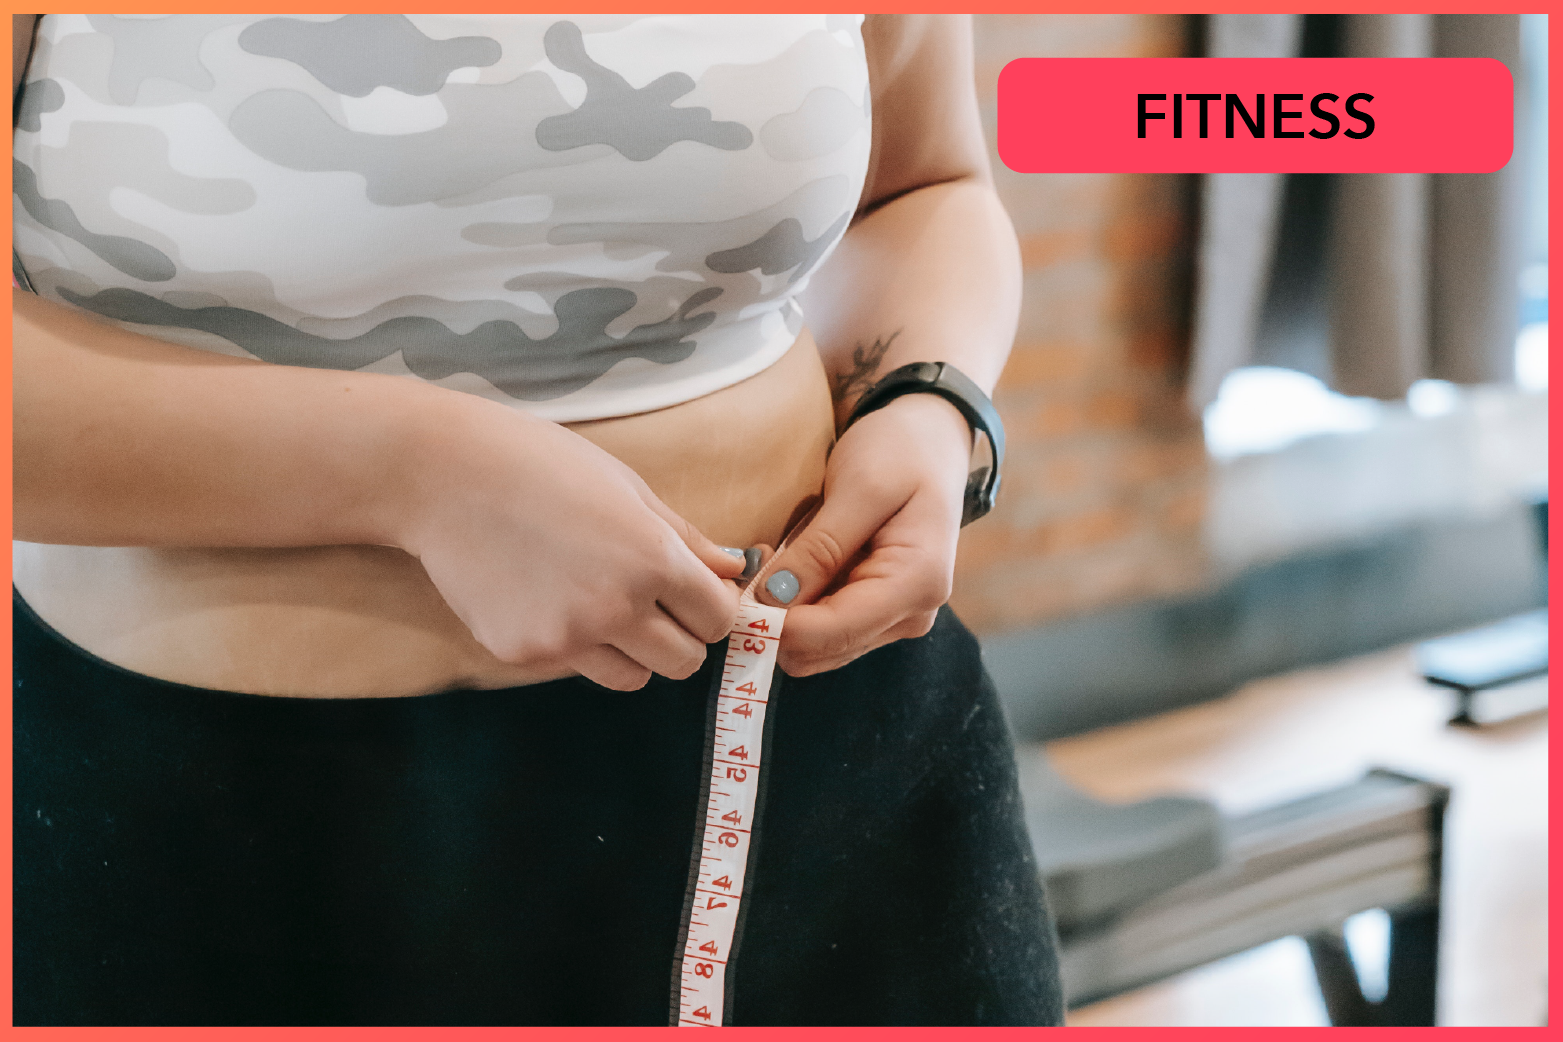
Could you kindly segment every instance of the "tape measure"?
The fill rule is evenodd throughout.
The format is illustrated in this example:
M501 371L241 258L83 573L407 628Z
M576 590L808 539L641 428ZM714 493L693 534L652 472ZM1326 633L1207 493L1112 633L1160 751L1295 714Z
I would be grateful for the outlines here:
M720 680L707 718L706 757L708 768L702 794L703 816L697 852L692 861L674 977L670 1022L677 1027L717 1027L729 1023L726 982L738 932L748 869L755 844L762 767L766 751L766 721L786 609L759 604L753 593L770 566L791 541L790 533L743 591L737 620L729 635ZM792 527L793 533L803 530L817 511L817 506Z

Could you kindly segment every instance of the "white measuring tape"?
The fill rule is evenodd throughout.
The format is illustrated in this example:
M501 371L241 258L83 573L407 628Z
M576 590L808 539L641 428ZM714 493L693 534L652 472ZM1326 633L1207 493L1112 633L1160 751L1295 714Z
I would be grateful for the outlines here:
M686 896L681 959L674 983L673 1024L685 1027L718 1027L726 1022L727 974L733 952L756 827L756 815L765 745L765 723L786 609L760 604L753 592L791 538L791 532L751 580L741 596L739 615L729 636L714 708L708 717L708 770L700 851ZM792 533L803 530L817 511L817 506L793 526Z
M677 1014L678 1026L719 1026L724 1023L726 976L738 922L752 842L764 746L764 726L785 610L761 605L746 595L736 624L729 637L710 741L709 776L699 861L686 911Z

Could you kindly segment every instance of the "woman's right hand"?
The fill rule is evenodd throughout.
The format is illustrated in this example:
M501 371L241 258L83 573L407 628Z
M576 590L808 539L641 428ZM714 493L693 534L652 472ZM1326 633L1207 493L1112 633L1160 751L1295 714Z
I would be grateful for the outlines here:
M692 675L704 660L707 645L727 635L737 616L738 590L729 580L741 574L744 562L727 554L660 501L634 471L583 437L563 427L490 402L465 398L420 439L408 500L400 504L392 528L398 545L418 558L445 600L483 646L507 664L567 667L612 690L633 690L645 685L652 672L677 679Z

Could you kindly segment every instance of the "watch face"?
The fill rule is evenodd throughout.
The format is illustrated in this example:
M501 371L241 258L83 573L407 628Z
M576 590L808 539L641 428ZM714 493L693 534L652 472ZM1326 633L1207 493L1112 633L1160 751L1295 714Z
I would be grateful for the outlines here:
M965 498L962 521L962 527L986 515L994 507L1000 477L985 466L977 469L969 475Z

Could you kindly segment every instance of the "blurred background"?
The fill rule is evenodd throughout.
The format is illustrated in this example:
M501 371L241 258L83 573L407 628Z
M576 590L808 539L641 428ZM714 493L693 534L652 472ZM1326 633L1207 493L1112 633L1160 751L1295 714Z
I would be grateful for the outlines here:
M1546 1015L1546 798L1547 20L1545 15L977 15L976 77L992 141L998 71L1014 57L1305 56L1492 56L1508 64L1516 83L1516 153L1506 169L1491 175L1022 175L992 163L1023 248L1026 299L1015 349L995 397L1010 435L1003 494L993 515L963 534L953 606L979 635L1019 744L1031 829L1063 936L1073 1024L1544 1024Z

